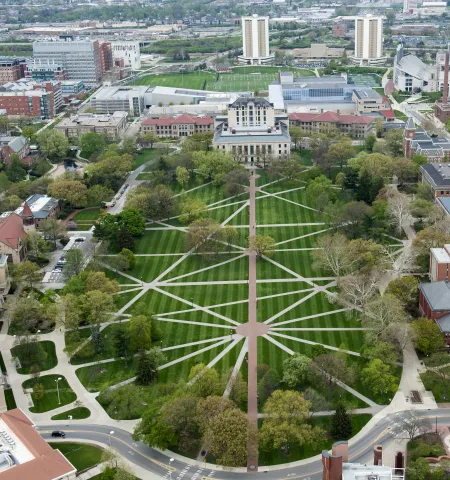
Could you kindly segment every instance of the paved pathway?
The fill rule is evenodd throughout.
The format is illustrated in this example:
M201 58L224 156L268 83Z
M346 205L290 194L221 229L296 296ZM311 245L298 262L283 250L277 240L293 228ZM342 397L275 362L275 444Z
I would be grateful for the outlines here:
M256 262L257 260L255 252L249 252L249 287L248 310L248 393L248 419L257 429L258 425L258 406L257 383L257 318L256 270ZM253 169L250 179L249 195L250 211L249 236L256 236L256 213L255 188L256 176ZM254 456L249 454L247 466L249 471L256 471L258 464L258 459L257 454ZM249 451L258 450L254 446L250 445ZM250 442L257 441L250 438Z

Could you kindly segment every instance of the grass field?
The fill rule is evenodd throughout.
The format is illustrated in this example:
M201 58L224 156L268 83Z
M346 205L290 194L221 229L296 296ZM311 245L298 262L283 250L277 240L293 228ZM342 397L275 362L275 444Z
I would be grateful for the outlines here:
M91 413L89 409L85 407L78 407L71 409L59 414L55 415L50 418L53 420L67 420L69 416L73 416L72 417L73 420L84 419L89 418Z
M244 343L243 339L235 335L235 326L248 321L248 257L242 249L247 246L249 215L247 205L248 193L226 200L221 189L206 183L200 188L185 194L209 204L221 202L209 212L214 220L237 226L238 238L229 252L221 251L212 259L197 254L185 255L184 232L174 229L161 229L161 224L155 223L135 242L136 264L129 273L137 281L145 281L144 288L136 283L138 290L126 293L129 286L122 286L123 294L115 295L115 305L125 315L144 311L153 316L152 327L157 329L159 339L153 344L163 349L166 359L160 369L158 383L187 381L191 368L199 363L213 365L224 380L236 363ZM265 364L276 370L281 378L283 374L282 362L293 352L312 357L312 347L318 343L331 352L341 349L348 365L359 371L364 365L357 355L365 341L358 313L347 312L339 305L333 303L334 279L314 265L312 251L318 238L328 229L325 216L314 209L315 201L306 194L304 182L274 181L266 171L261 171L257 182L261 189L256 200L256 215L259 234L272 236L277 244L271 260L261 259L257 262L257 321L270 324L269 338L258 337L258 364ZM112 340L118 325L114 323L101 332L105 345L103 354L95 355L89 346L80 350L71 363L81 366L75 372L87 391L96 392L135 376L136 356L128 361L116 358ZM367 397L366 401L333 384L333 392L350 408L366 407L371 394L358 382L353 387ZM312 454L312 450L299 448L288 457L282 458L279 453L261 454L264 464L292 461ZM138 419L155 390L149 387L141 387L142 404L131 415ZM328 397L329 387L311 378L300 389L312 387ZM100 393L98 400L113 418L123 419L105 403L108 399ZM108 275L123 284L134 284L132 280L109 271ZM355 433L370 417L354 416ZM306 163L310 160L310 152L299 152L298 157ZM247 378L247 364L243 360L240 368L243 378ZM87 362L112 359L106 363L84 366ZM327 448L333 439L325 438L320 447ZM178 227L178 219L172 218L167 223ZM326 291L318 290L318 286L326 286ZM80 330L85 338L90 334ZM329 421L321 418L318 422Z
M278 79L278 73L279 69L275 67L234 67L232 73L218 75L214 73L201 71L184 74L179 73L175 74L159 74L147 75L136 80L136 85L145 85L175 87L205 90L221 91L225 92L234 91L252 91L256 89L263 90L267 90L269 84ZM294 69L295 77L310 77L314 76L314 72L307 69Z
M64 405L70 404L76 400L77 396L70 387L67 381L63 376L57 375L45 375L40 377L37 381L33 379L29 379L22 383L22 387L25 389L32 388L35 383L39 383L43 385L45 390L43 398L38 400L33 392L31 394L34 406L29 409L33 413L41 413L49 411ZM57 378L62 378L59 382L59 388L60 404L58 401L58 396L56 382Z
M77 470L82 471L93 467L101 462L102 453L102 449L96 446L78 443L54 442L49 442L49 444L52 448L57 449L68 459Z

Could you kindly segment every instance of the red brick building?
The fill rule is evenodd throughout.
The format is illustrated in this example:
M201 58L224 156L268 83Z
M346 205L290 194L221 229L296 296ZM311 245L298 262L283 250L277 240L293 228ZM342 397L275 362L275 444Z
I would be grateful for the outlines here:
M419 286L419 308L422 315L436 323L439 327L443 335L446 345L450 347L450 283L446 280L430 283L421 283Z
M113 63L112 47L110 42L103 41L99 41L99 58L100 68L102 76L108 71L112 69Z
M17 154L23 162L28 166L31 162L31 157L28 156L30 151L29 148L29 143L27 138L23 136L19 136L15 137L0 137L0 158L3 163L7 165L11 163L11 155Z
M347 28L346 24L334 24L332 28L333 36L338 38L345 37L347 32Z
M214 129L214 119L208 116L198 117L185 114L182 114L172 118L164 116L159 118L147 118L141 122L141 129L143 133L152 132L161 137L178 137L189 136L197 133L212 132Z
M0 58L0 85L9 82L13 82L23 77L23 70L19 60L15 58Z

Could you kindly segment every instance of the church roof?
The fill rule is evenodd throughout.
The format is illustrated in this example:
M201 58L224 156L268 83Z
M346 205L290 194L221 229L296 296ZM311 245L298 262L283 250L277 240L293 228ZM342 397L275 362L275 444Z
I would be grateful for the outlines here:
M33 217L33 214L31 210L30 206L29 206L27 201L25 201L24 204L22 214L21 216L24 217Z

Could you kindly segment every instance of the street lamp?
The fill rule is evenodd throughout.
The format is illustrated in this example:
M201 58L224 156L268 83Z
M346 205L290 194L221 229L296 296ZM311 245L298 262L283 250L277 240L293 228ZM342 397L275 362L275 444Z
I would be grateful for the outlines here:
M194 306L194 298L193 297L190 299L191 301L192 306Z
M230 329L230 337L231 341L233 338L233 331L234 330Z
M110 431L109 434L109 446L111 449L111 436L115 433L114 431Z
M58 402L59 406L61 403L60 399L59 386L59 381L62 380L62 377L59 377L55 380L57 388Z

